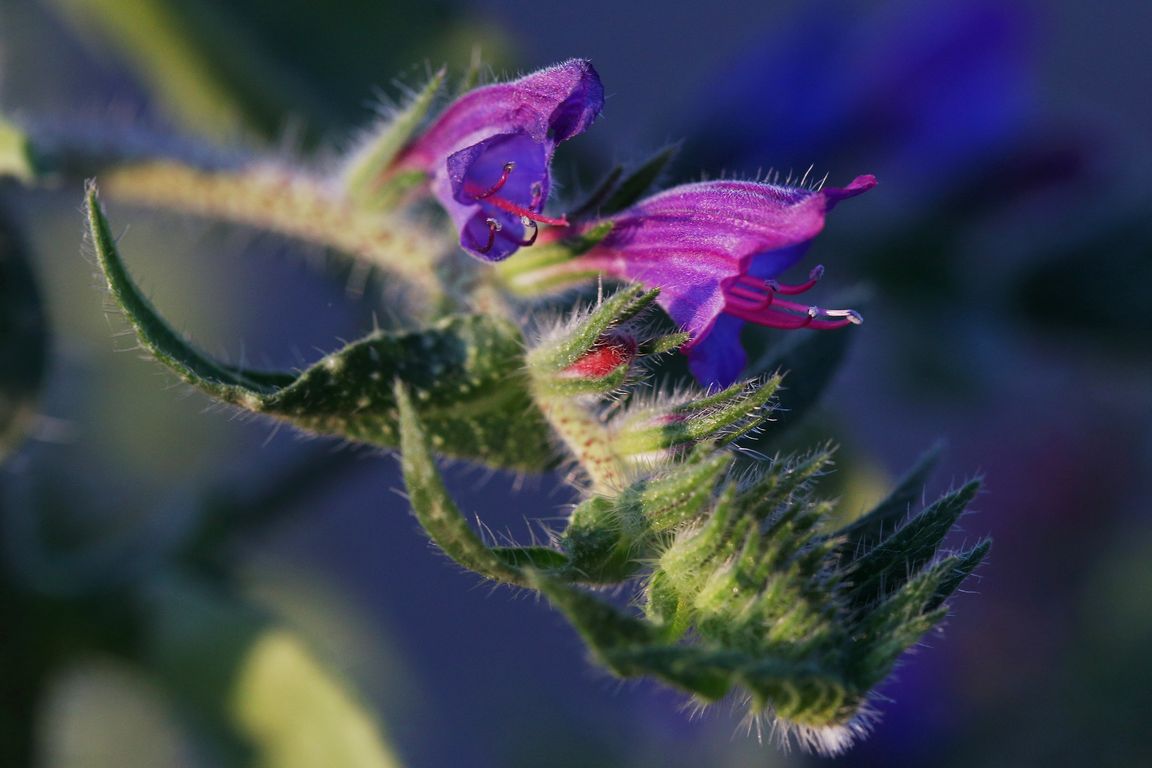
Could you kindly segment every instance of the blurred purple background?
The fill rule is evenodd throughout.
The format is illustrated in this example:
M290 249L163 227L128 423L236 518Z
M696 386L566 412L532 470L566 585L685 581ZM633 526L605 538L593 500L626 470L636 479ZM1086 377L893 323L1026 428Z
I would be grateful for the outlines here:
M299 499L289 520L250 545L241 574L245 589L285 611L369 695L406 763L415 766L734 766L836 762L848 766L1132 766L1152 763L1152 667L1145 655L1152 638L1152 355L1152 199L1145 181L1152 169L1151 3L1136 0L1090 5L1077 2L711 2L701 5L591 1L560 5L501 0L380 8L354 1L327 3L253 1L220 5L315 102L283 114L321 145L339 140L368 118L371 93L445 59L461 67L478 41L498 72L527 70L573 56L592 58L609 90L604 119L556 158L573 191L617 161L635 161L669 141L684 141L670 180L812 171L837 183L875 172L881 186L837 212L808 262L828 266L824 295L863 284L870 294L847 364L795 443L834 435L842 445L836 486L847 515L864 511L923 450L942 437L950 445L931 491L980 473L987 485L955 543L993 535L993 552L942 634L928 637L885 687L873 738L833 762L781 752L744 735L736 709L690 719L677 695L645 683L620 685L585 661L580 642L555 613L529 597L480 585L431 549L406 511L394 460L367 449L333 446L346 470L328 486ZM116 346L81 250L80 189L30 193L0 190L25 219L55 333L54 360L36 452L42 461L94 500L96 522L163 507L172 497L227 479L240 487L317 445L264 422L234 419ZM267 235L110 205L129 264L160 310L210 352L274 367L295 367L370 329L378 291L349 296L346 273L314 250ZM8 0L0 6L0 105L11 114L164 120L163 111L118 57L32 0ZM528 540L534 518L559 518L568 495L555 478L533 478L512 498L516 480L457 465L449 473L460 507L495 531Z

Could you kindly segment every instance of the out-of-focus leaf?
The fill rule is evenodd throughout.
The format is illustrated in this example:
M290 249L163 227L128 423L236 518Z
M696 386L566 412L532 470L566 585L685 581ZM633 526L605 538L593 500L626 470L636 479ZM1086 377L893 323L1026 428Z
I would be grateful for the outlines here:
M661 150L625 175L624 166L616 166L595 189L584 202L571 211L570 216L575 219L587 216L606 216L624 209L636 202L650 189L654 186L669 163L679 150L679 145L672 145Z
M390 768L399 764L374 717L351 688L311 653L297 636L253 608L191 581L170 578L150 589L146 603L150 621L144 632L144 652L163 682L200 725L218 733L223 740L234 739L231 751L239 764L251 764L242 758L245 751L257 755L256 764L270 768L302 768L319 765L348 766L352 768Z
M7 176L12 176L22 181L28 181L34 178L36 171L35 158L31 142L26 133L16 126L0 116L0 178Z
M138 768L188 765L189 755L199 755L190 733L181 732L173 704L144 672L121 661L95 654L67 662L55 669L38 708L43 717L35 727L39 736L39 760L23 762L5 762L4 765L38 765L56 768Z
M237 369L208 358L175 334L139 292L124 267L93 187L89 187L87 201L91 238L113 298L124 311L144 347L186 381L214 397L249 410L283 419L307 430L394 448L399 442L397 406L391 386L398 380L410 390L435 452L513 469L545 470L557 461L545 421L532 400L523 366L523 342L519 330L506 321L479 315L452 316L424 330L396 333L378 331L331 354L301 373L272 373Z
M41 299L19 232L0 204L0 460L22 439L33 414L33 407L43 379L46 364L48 337Z
M679 145L672 145L661 150L622 178L610 195L598 209L602 215L612 214L630 206L636 202L656 184L670 161L674 158L679 149Z
M283 129L284 118L290 114L323 114L315 98L287 76L281 63L270 60L261 48L261 41L250 36L231 19L225 5L195 0L53 0L52 5L82 32L95 34L116 49L167 108L203 134L231 139L238 130L251 131L270 139Z

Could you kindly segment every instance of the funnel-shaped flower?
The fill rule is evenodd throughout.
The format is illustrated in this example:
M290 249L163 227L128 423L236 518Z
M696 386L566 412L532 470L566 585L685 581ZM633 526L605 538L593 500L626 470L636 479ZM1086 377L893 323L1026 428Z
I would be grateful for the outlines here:
M745 321L776 328L837 328L862 322L854 310L826 310L780 298L805 292L815 284L824 270L814 267L807 282L799 285L782 285L774 279L801 258L813 238L822 230L826 213L839 201L875 187L875 177L865 174L843 188L808 189L739 181L704 182L676 187L649 198L609 218L614 228L596 245L575 260L581 269L594 268L606 274L662 290L657 301L692 338L684 348L694 376L704 385L728 386L738 378L747 360L738 336Z
M491 261L501 260L535 241L538 223L567 225L566 219L542 215L550 187L550 163L556 145L584 131L599 116L603 103L603 88L597 73L588 61L574 59L510 82L486 86L468 92L449 105L423 134L416 138L396 160L390 172L419 171L429 174L432 191L460 230L460 245L476 257Z

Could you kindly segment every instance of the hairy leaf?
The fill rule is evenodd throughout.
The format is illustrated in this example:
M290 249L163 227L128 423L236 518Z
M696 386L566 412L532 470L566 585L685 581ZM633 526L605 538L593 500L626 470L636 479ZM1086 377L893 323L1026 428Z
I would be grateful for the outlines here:
M427 534L446 554L463 567L497 581L519 584L526 583L520 570L492 551L471 528L449 495L437 469L429 440L421 425L410 396L401 384L397 383L394 395L399 407L400 423L401 465L405 483L414 514Z
M409 388L436 452L513 469L544 470L556 462L547 426L533 402L522 369L522 342L519 330L505 321L478 315L452 316L425 330L396 333L378 331L331 354L300 373L263 372L238 369L208 358L173 331L139 292L124 267L93 187L88 188L88 219L94 248L114 300L123 310L144 347L187 382L215 398L255 412L283 419L307 430L394 448L399 442L397 406L391 385L398 379Z

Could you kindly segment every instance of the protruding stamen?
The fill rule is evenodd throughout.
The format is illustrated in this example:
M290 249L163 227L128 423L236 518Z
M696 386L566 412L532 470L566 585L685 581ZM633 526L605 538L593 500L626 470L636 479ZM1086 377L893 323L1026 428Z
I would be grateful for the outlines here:
M551 217L542 215L539 210L543 202L543 183L538 181L531 185L531 199L527 208L496 194L504 187L515 166L515 162L510 161L504 164L501 177L487 190L476 192L477 187L469 181L465 186L465 190L477 201L483 201L487 204L521 217L536 222L559 226L569 226L566 217Z
M525 229L531 229L531 235L525 240L520 241L520 246L530 246L535 243L539 234L539 228L536 222L526 217L521 217L521 221Z
M752 308L764 308L773 302L772 290L765 290L770 287L763 282L745 276L741 276L727 288L727 298L745 302Z
M488 198L493 195L505 186L511 174L515 167L515 164L512 160L504 164L501 176L489 189L473 196L476 200Z
M524 208L508 200L498 196L492 196L485 201L491 205L513 214L523 217L536 222L559 226L568 226L568 222L565 216L557 217L548 217L529 209Z
M477 248L477 251L482 254L486 254L491 251L494 246L495 242L496 233L501 230L502 226L498 221L489 217L486 221L489 230L487 244L481 248Z
M768 286L774 291L784 295L795 295L803 293L809 290L820 280L824 273L824 267L821 265L817 265L810 271L808 280L802 284L794 285L782 284L774 280L767 281Z
M825 310L815 306L803 305L780 299L769 286L765 286L765 293L758 293L755 288L758 283L741 279L730 285L725 294L725 313L764 326L783 329L810 327L816 329L829 329L861 324L864 320L857 311L849 309L839 309Z

